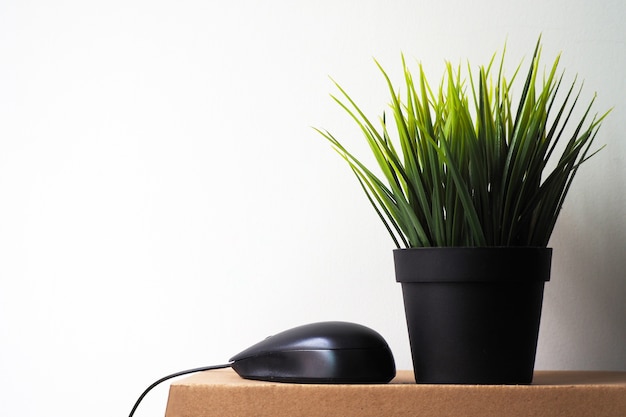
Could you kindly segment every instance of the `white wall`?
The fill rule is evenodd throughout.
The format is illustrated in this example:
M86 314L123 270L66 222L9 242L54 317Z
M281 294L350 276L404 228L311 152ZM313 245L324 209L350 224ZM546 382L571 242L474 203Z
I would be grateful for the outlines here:
M229 1L22 1L0 2L0 415L124 416L142 389L158 377L182 369L221 362L267 335L299 324L334 319L357 321L379 330L389 341L400 369L411 367L399 285L394 282L391 253L393 246L347 168L310 126L328 128L359 149L361 136L327 94L334 91L329 75L341 82L375 118L389 100L371 57L377 57L394 77L398 74L400 52L423 62L434 80L442 73L444 59L483 63L508 40L509 66L530 55L538 34L543 33L546 63L562 50L567 76L584 78L586 98L598 91L597 112L615 106L598 139L608 147L581 170L551 243L555 250L553 277L547 288L537 364L538 369L626 369L625 189L626 171L623 122L626 118L625 80L626 54L626 7L622 1L492 1L336 1L237 0ZM167 383L147 397L137 416L162 415L167 395Z

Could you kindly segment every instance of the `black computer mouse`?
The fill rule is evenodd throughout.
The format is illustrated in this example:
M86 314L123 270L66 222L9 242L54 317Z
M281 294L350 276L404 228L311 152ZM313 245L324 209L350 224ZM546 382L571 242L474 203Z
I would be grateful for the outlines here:
M387 383L396 375L395 364L391 350L381 335L368 327L353 323L333 321L303 325L271 336L236 355L230 359L232 367L242 378L276 382L334 384L362 384Z

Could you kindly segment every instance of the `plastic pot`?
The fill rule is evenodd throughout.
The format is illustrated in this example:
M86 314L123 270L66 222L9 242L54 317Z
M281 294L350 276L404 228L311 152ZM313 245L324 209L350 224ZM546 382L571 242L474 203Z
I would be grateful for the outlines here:
M545 281L549 281L552 249L548 248L519 247L457 248L456 247L398 249L393 252L397 281L401 282L416 383L467 384L527 384L532 382Z

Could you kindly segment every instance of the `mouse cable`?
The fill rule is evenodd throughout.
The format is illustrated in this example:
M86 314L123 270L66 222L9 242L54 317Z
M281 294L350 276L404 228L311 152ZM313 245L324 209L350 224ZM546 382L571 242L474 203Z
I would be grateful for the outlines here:
M143 399L152 389L161 383L170 379L180 376L198 372L219 369L227 368L231 367L232 363L216 365L196 368L186 370L177 372L163 377L156 381L147 388L139 397L133 407L129 415L129 417L133 416L136 410Z

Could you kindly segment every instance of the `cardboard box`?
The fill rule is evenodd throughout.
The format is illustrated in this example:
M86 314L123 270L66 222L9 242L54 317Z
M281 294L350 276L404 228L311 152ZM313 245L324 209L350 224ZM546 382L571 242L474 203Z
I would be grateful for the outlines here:
M165 417L172 417L318 417L449 417L626 417L626 372L537 371L532 385L505 386L487 385L416 385L411 371L398 371L397 377L388 385L308 385L273 383L241 379L235 372L229 369L223 369L196 374L171 384Z

